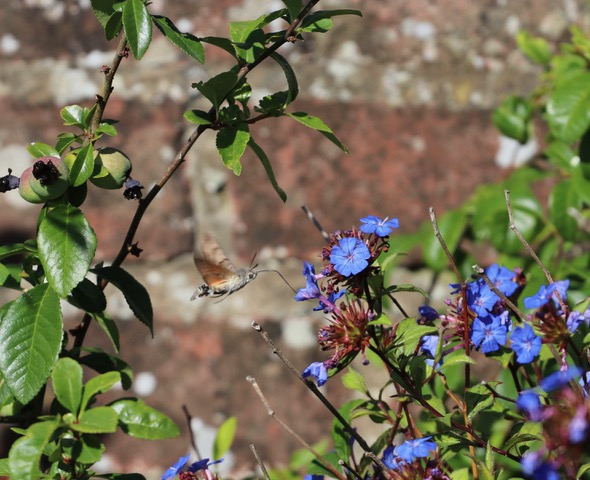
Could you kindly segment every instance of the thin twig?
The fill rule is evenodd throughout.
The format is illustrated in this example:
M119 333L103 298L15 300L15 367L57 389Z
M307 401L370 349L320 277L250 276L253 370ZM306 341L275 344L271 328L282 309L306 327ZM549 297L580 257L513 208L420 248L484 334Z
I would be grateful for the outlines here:
M429 213L434 232L435 235L447 257L450 264L458 279L459 283L463 283L463 279L461 274L450 251L449 250L440 231L437 221L436 215L433 207L429 207Z
M254 444L250 444L250 448L255 458L257 463L261 470L263 475L266 480L270 480L270 478L268 472L264 463L259 455L257 450Z
M307 216L308 218L319 231L326 241L329 242L330 240L330 236L326 230L324 229L315 216L305 205L302 205L302 209Z
M186 405L183 405L182 408L186 418L187 424L189 431L191 442L191 444L197 456L198 460L202 460L203 457L201 455L197 446L196 440L191 424L192 420L192 416L189 411Z
M255 378L247 375L246 379L252 386L267 410L268 415L278 422L278 423L306 449L311 452L322 465L333 473L335 477L341 480L346 480L346 478L331 465L323 459L323 457L309 444L305 440L278 417L270 405L257 383Z
M338 411L319 390L313 382L303 378L301 373L296 369L282 352L275 344L266 331L256 322L252 322L252 328L256 331L261 334L265 341L269 344L273 353L279 357L279 358L296 377L305 384L308 389L319 399L330 412L342 425L349 435L351 435L370 458L385 472L389 470L387 466L372 452L369 446L366 442L357 432L342 416Z

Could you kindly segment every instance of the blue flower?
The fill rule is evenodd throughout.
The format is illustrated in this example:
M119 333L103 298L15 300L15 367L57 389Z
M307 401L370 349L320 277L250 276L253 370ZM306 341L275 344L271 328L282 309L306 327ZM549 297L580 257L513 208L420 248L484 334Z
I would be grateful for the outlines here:
M570 282L568 279L563 281L558 281L551 284L549 286L541 285L537 293L530 297L526 297L524 300L524 307L528 309L538 308L545 305L552 297L556 305L559 305L555 292L557 291L564 302L567 298L567 291Z
M314 267L310 262L305 262L304 265L303 274L306 279L306 288L300 288L295 296L296 301L304 301L319 298L321 294L320 290L317 284Z
M204 459L197 461L190 465L187 469L188 472L192 472L192 473L196 472L200 470L204 470L208 469L209 466L220 463L225 459L222 458L213 462L209 462L209 458L204 458Z
M539 452L526 452L521 461L521 466L523 467L523 471L526 475L530 476L536 480L560 480L561 477L555 464L546 461L540 456Z
M516 404L520 410L522 410L529 419L536 422L543 420L543 407L540 398L539 394L531 390L527 390L520 393L518 398Z
M439 318L439 314L438 313L435 309L428 305L421 305L418 309L419 312L422 318L423 318L427 321L431 322Z
M438 347L439 337L438 335L424 335L421 340L421 350L433 358L436 356L436 352Z
M580 312L576 311L571 311L568 316L566 321L566 325L568 329L571 333L574 333L577 329L584 319L584 315Z
M324 475L314 474L306 474L304 478L304 480L322 480L324 479Z
M162 475L161 479L164 480L175 477L187 464L190 457L190 453L185 456L179 458L177 462L166 470L166 472Z
M546 392L551 392L562 388L567 385L570 381L579 376L582 375L583 371L580 367L575 367L570 366L567 370L561 371L557 371L544 378L540 383L540 387Z
M492 310L499 298L489 287L486 283L482 281L472 282L467 285L467 305L478 315L476 316L485 317Z
M395 446L389 446L384 450L383 455L382 461L388 468L393 470L397 470L404 466L406 462L394 453Z
M316 380L317 386L321 387L325 384L328 378L328 373L326 368L323 362L314 362L308 366L304 371L302 375L303 378L306 378L310 376L314 377Z
M496 264L494 264L485 269L485 273L498 290L508 297L514 293L518 287L518 284L513 280L516 276L515 272L503 266L501 267Z
M493 352L499 349L501 346L506 344L506 336L507 330L506 326L502 324L501 316L490 316L483 320L478 317L474 320L472 326L471 339L476 348L481 347L481 351L485 354Z
M542 343L541 337L537 336L529 324L524 324L524 327L517 327L511 335L511 349L516 353L517 357L516 359L519 364L527 364L533 361L533 360L539 353L541 349Z
M585 408L578 408L575 415L571 420L570 424L568 428L569 438L570 442L574 444L578 444L583 442L587 439L588 433L588 423L586 419L586 413Z
M436 442L429 440L433 437L427 437L419 438L411 440L408 440L402 444L396 447L394 453L407 462L412 462L417 458L424 458L429 456L431 451L435 450L437 447Z
M346 277L357 274L365 269L368 265L368 260L371 256L367 245L359 239L347 237L339 240L338 245L333 246L330 256L330 260L337 272Z
M394 218L388 221L388 217L382 220L378 217L374 216L368 216L359 220L365 225L360 226L360 231L366 234L376 233L380 237L385 237L389 235L395 228L399 228L399 222L397 218Z
M323 296L320 295L319 300L319 306L313 308L313 311L318 311L322 310L326 312L330 312L334 310L334 306L336 301L341 297L346 294L346 290L339 291L330 293L327 299Z

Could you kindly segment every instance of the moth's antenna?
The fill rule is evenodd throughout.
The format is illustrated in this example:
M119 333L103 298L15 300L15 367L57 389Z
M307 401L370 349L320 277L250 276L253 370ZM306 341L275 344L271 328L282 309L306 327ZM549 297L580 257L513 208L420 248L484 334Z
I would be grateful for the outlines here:
M263 269L265 270L260 270L256 271L256 273L267 272L273 272L278 274L289 287L294 293L298 293L297 292L286 279L279 271L272 269Z
M325 231L319 222L310 210L304 205L300 208L304 211L308 218L320 232L326 241L329 242L330 238L329 234Z
M250 269L254 269L259 264L254 265L254 262L256 258L258 252L254 252L254 253L251 260L250 265Z

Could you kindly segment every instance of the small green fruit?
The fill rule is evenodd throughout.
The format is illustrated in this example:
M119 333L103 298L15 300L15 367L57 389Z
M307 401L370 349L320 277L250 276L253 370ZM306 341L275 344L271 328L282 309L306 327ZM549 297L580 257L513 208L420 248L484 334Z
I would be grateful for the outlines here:
M123 186L131 171L132 167L131 161L124 153L117 149L110 147L104 147L97 150L98 153L95 159L95 171L99 169L97 174L90 178L92 183L99 187L107 189L117 189Z
M45 201L51 200L63 195L69 186L67 167L61 158L48 156L37 159L32 168L32 175L28 182L33 191L41 198Z
M31 203L44 203L45 200L35 193L31 187L30 183L30 179L34 179L33 174L33 168L32 166L28 168L21 174L19 186L19 193L23 199Z

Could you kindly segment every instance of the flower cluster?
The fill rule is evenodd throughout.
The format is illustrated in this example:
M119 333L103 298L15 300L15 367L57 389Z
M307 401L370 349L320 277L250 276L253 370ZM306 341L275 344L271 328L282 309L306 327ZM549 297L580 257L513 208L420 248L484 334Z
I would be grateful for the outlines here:
M369 291L369 278L374 277L380 273L380 268L375 263L380 254L389 249L388 236L393 230L399 227L399 220L369 216L361 219L361 228L344 231L337 231L331 235L329 243L322 251L323 268L320 274L316 274L314 266L308 262L304 263L303 274L306 280L306 286L300 289L295 296L296 301L317 301L318 305L312 310L321 310L330 315L329 324L320 328L318 335L318 342L322 350L333 352L331 357L323 362L313 362L303 373L303 377L314 377L319 386L323 385L329 377L347 365L360 353L364 353L370 342L369 323L377 316L366 296ZM349 298L337 301L347 293Z
M521 392L517 401L517 405L529 421L540 422L542 428L543 444L539 450L527 452L521 463L525 473L535 478L562 478L558 472L566 472L568 478L575 478L584 453L587 449L587 443L590 438L590 402L587 397L589 374L585 376L572 386L570 383L582 374L581 369L573 367L556 372L544 378L540 385L544 392L543 396L532 390Z
M203 459L188 465L190 456L190 453L182 457L170 467L166 471L162 476L160 480L167 480L172 479L178 476L179 480L217 480L217 475L209 470L209 466L222 462L223 459L211 462L210 463L208 458Z

